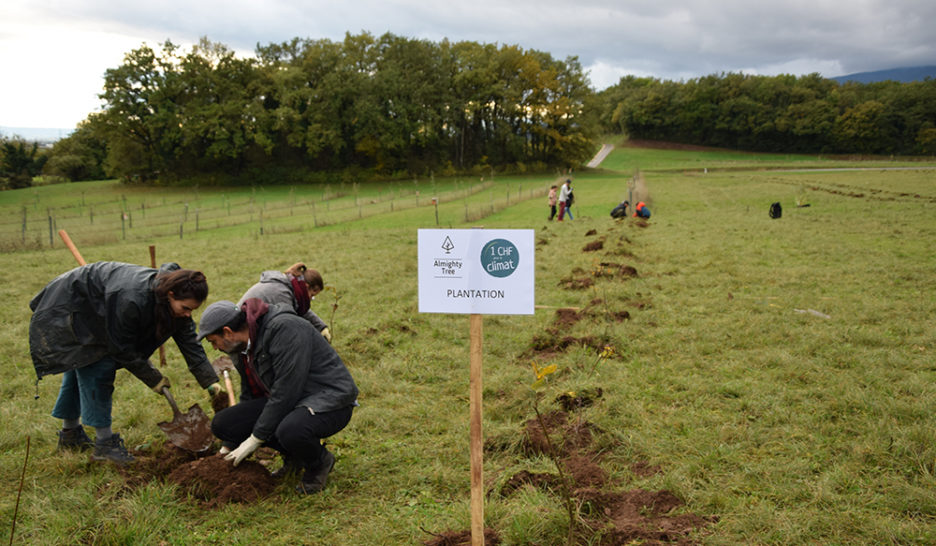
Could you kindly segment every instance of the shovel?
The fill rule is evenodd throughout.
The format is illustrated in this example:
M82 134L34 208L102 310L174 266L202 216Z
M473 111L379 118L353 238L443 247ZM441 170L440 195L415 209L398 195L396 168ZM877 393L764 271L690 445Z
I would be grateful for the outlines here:
M168 387L164 387L163 392L173 410L174 416L172 422L161 422L157 425L166 433L171 443L178 447L194 453L200 453L209 449L214 441L214 437L211 431L209 419L197 403L190 408L186 414L182 414L172 396Z
M227 356L220 356L211 363L217 374L223 375L223 377L228 396L228 407L236 405L236 401L232 381L230 377L229 370L234 370L235 368L231 359Z

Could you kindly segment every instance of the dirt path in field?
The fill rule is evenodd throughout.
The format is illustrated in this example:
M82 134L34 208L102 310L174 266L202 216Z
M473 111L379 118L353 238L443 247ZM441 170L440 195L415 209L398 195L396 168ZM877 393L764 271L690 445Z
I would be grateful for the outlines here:
M614 146L610 144L602 144L601 148L592 159L588 162L586 166L590 168L597 168L610 153L613 150Z

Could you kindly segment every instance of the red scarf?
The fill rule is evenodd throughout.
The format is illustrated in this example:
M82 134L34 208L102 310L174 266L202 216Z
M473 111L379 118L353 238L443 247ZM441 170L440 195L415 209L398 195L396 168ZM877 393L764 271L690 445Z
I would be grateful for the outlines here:
M245 357L245 373L250 391L256 397L268 397L270 392L266 385L262 382L254 365L254 350L257 345L256 337L258 328L257 324L257 320L268 312L270 306L260 299L252 298L245 301L241 308L246 314L246 319L248 327L249 343L249 349L244 353Z
M291 276L291 283L294 296L294 308L297 314L301 316L305 315L309 311L311 300L307 285L301 277Z

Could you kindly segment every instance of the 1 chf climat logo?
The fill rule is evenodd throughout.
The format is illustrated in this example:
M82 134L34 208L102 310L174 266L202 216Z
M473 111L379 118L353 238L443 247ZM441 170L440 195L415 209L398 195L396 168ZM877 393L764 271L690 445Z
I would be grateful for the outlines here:
M502 278L510 276L517 269L519 262L519 253L517 247L511 242L505 239L494 239L483 246L481 252L481 263L485 271L492 276Z

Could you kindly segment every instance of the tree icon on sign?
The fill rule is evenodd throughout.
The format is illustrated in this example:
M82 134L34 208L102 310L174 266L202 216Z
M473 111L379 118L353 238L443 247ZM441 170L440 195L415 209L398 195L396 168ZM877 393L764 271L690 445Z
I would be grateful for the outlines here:
M446 251L446 254L449 254L452 249L454 248L454 244L448 236L446 236L441 246L442 249Z

